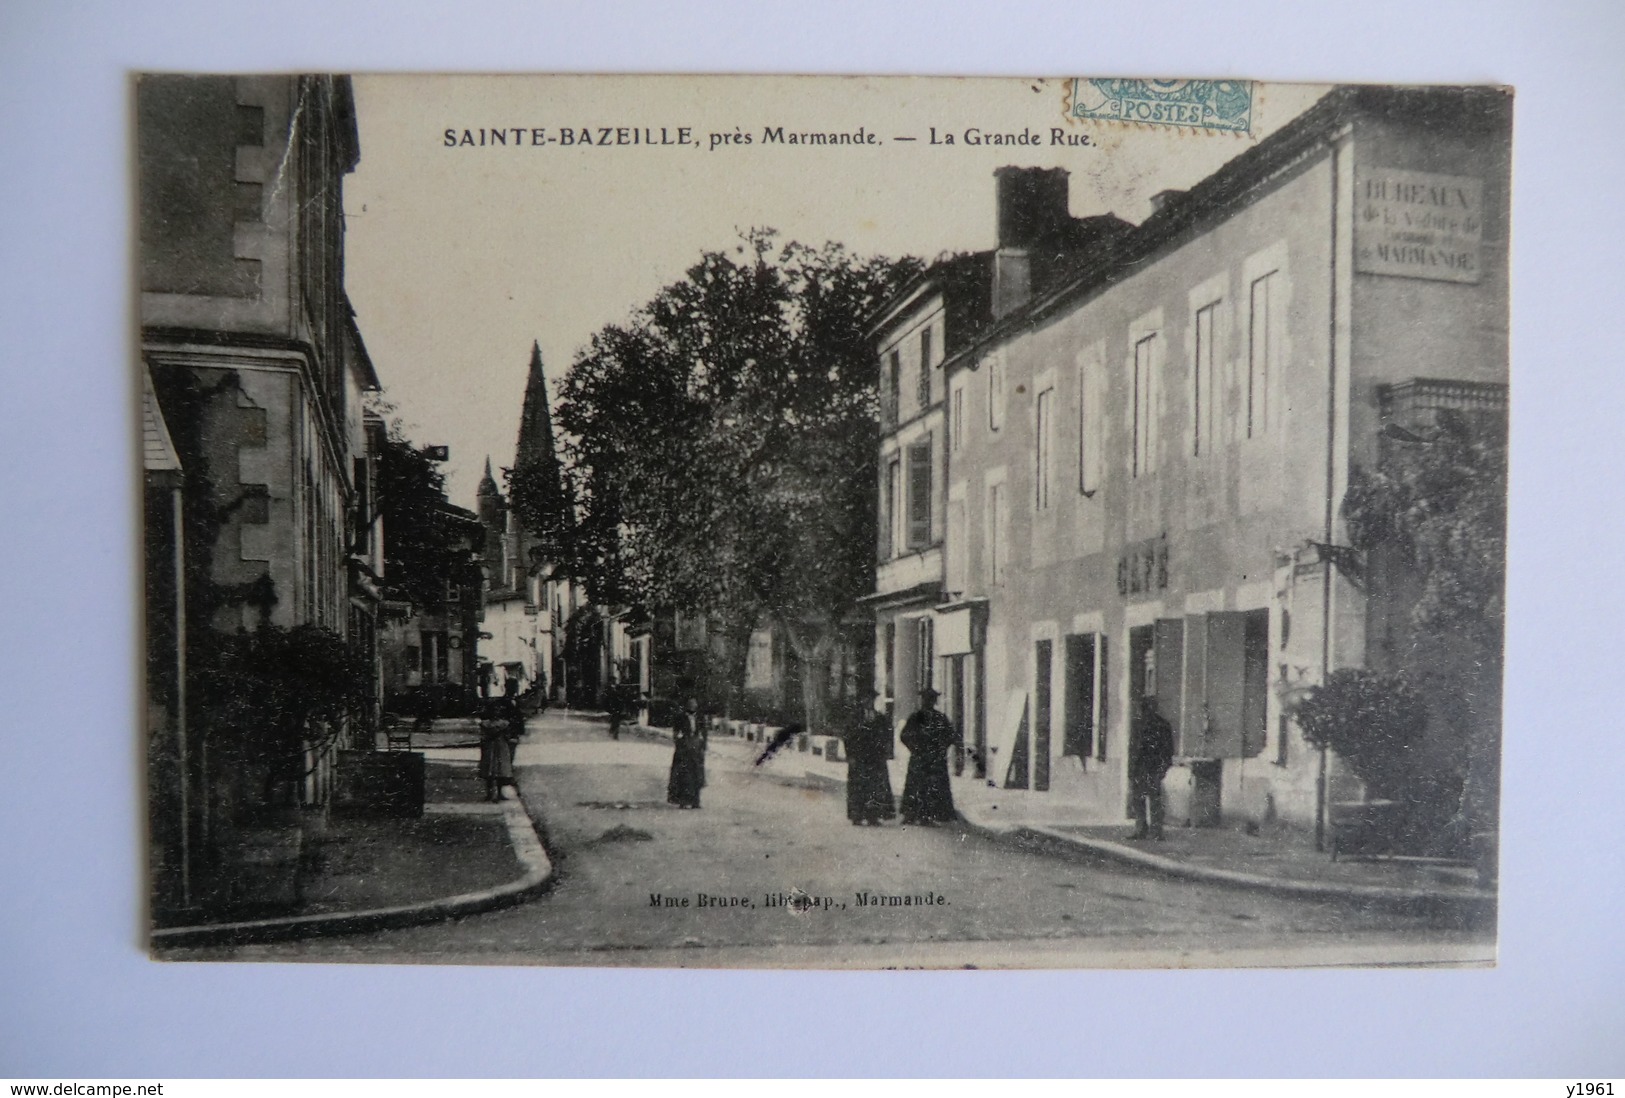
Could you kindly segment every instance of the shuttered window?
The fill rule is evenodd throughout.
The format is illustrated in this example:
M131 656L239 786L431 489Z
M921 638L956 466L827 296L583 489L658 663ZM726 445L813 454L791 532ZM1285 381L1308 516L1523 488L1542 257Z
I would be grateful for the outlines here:
M880 534L879 556L882 561L889 560L893 557L895 549L895 531L897 526L901 487L901 474L899 462L895 458L887 463L879 534Z
M908 511L907 544L909 548L922 548L931 542L932 440L928 437L908 447Z

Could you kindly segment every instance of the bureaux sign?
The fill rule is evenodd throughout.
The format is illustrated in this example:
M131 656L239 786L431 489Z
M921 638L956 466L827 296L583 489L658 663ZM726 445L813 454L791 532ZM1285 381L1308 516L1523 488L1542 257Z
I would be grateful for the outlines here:
M1358 272L1465 283L1478 283L1481 269L1482 183L1477 178L1371 167L1358 172L1355 184L1355 267Z

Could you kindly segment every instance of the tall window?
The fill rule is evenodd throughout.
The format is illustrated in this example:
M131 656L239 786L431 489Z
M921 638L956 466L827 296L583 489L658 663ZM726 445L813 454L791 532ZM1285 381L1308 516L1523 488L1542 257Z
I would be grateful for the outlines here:
M932 439L928 437L908 447L908 513L907 544L910 549L926 547L931 540L932 502Z
M883 360L882 371L881 405L883 423L889 426L897 423L899 418L901 361L899 351L892 350Z
M1273 373L1277 367L1278 341L1275 331L1278 288L1278 272L1271 272L1252 282L1250 296L1248 364L1246 395L1246 431L1249 438L1262 434L1266 430L1270 413L1268 396Z
M1155 361L1157 336L1153 333L1138 340L1134 347L1134 356L1131 475L1138 477L1155 471L1157 446L1157 402Z
M995 352L987 358L987 371L989 391L989 428L996 431L1001 427L1004 398L1004 371L1001 353Z
M928 326L920 331L920 348L919 371L917 382L917 400L919 407L923 409L930 404L931 394L932 350L932 328Z
M991 585L998 586L1003 584L1007 567L1007 544L1005 503L1002 483L995 483L988 486L988 531L987 544L988 578Z
M1036 465L1035 474L1035 507L1039 510L1046 510L1050 505L1050 489L1053 448L1053 422L1054 388L1047 388L1039 393L1036 401L1035 448Z
M956 452L961 449L964 435L964 388L961 384L952 391L950 413L950 425L951 448Z
M928 615L918 619L917 645L916 647L918 662L916 670L916 685L918 691L934 686L934 618Z
M888 463L884 489L884 503L880 534L881 538L880 557L884 560L889 559L894 555L896 544L895 532L897 527L901 492L901 466L898 459L894 458Z
M1214 452L1217 446L1216 429L1218 421L1217 409L1218 403L1215 382L1215 322L1219 303L1215 302L1197 310L1194 326L1195 357L1192 374L1192 451L1194 455Z

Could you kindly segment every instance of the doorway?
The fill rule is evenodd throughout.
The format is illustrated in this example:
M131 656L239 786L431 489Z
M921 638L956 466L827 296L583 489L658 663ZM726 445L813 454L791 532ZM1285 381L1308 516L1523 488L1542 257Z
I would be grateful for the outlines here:
M1085 767L1095 751L1096 727L1096 704L1098 688L1096 666L1097 639L1095 633L1065 636L1065 700L1062 754L1077 757Z
M1037 791L1047 791L1050 787L1052 668L1053 642L1047 639L1035 642L1035 684L1033 726L1033 788Z

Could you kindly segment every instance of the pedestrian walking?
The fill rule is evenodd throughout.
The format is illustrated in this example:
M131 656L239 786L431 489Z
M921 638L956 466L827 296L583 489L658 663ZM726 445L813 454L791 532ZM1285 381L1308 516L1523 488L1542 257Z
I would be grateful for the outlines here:
M870 690L871 705L867 714L859 714L856 723L843 738L848 761L847 796L847 816L854 825L878 826L882 820L896 817L896 807L887 763L892 753L893 724L884 712L873 708L873 702L879 699L879 692Z
M935 708L939 693L928 685L920 693L920 708L907 719L900 738L910 752L900 808L902 823L931 825L956 819L948 772L948 753L959 741L958 733L949 719Z
M668 784L668 802L680 808L689 809L700 809L700 792L705 783L705 755L707 743L706 732L698 712L697 698L688 697L683 712L679 713L673 726L674 748Z
M1129 838L1138 839L1151 838L1160 842L1164 837L1165 806L1162 781L1172 764L1174 753L1173 728L1159 712L1155 697L1142 695L1131 738L1128 766L1131 806L1135 827Z

